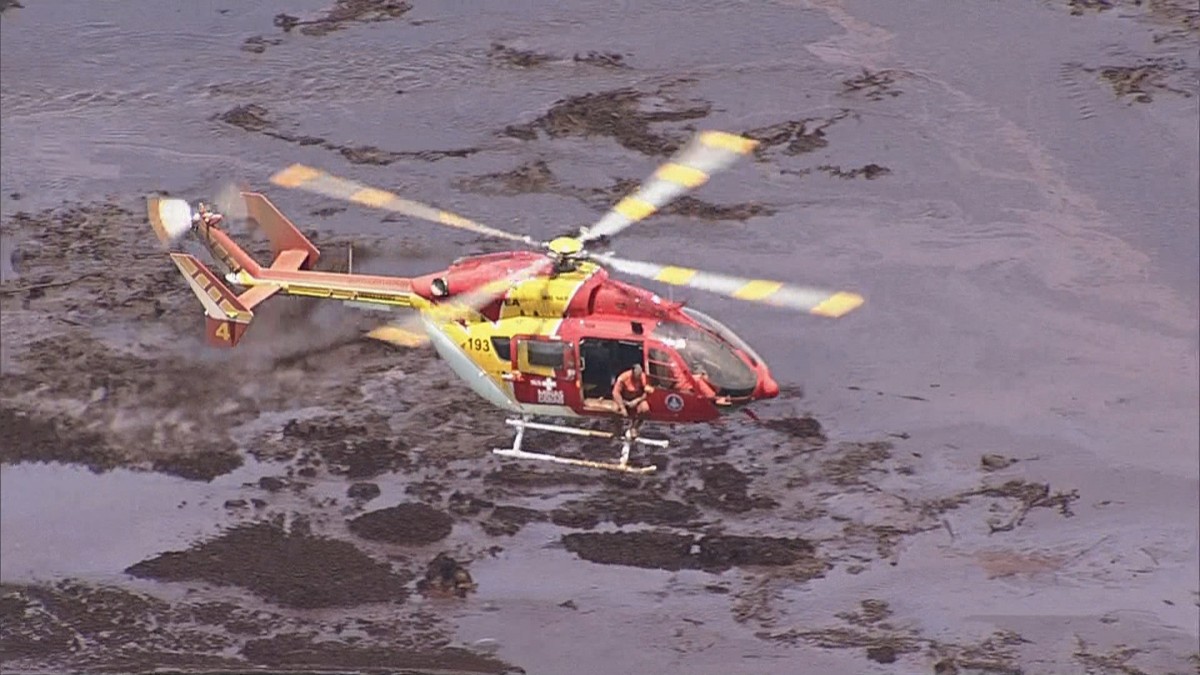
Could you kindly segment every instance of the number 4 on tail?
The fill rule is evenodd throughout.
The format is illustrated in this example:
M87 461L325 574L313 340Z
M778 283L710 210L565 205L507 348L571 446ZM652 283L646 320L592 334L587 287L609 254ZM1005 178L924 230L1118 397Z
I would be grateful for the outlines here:
M246 329L246 325L235 321L223 320L206 317L208 343L213 346L224 347L233 347L239 342Z

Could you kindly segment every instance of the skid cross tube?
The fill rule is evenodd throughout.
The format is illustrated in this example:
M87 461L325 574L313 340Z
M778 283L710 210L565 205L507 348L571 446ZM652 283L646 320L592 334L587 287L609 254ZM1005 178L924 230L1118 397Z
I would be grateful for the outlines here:
M526 429L533 429L573 435L606 438L613 438L615 433L560 425L556 425L531 422L525 418L509 418L506 423L516 428L516 434L511 448L496 448L491 452L502 456L541 461L599 469L641 474L657 471L657 466L630 466L629 457L633 443L662 448L668 447L670 441L663 439L646 439L636 435L628 429L623 436L620 462L614 463L571 458L548 454L529 452L521 449Z

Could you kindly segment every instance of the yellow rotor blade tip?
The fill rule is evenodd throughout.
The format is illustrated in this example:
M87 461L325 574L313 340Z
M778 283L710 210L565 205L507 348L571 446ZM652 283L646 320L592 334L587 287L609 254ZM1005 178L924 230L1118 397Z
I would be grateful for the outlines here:
M834 318L838 318L862 305L865 300L861 295L847 292L837 292L810 310L812 314Z
M740 154L748 154L760 143L756 140L725 132L717 131L706 131L701 133L701 141L705 144L710 146L728 150Z
M315 178L320 175L319 171L311 167L300 164L294 164L278 172L270 178L271 182L282 187L293 188L298 186Z

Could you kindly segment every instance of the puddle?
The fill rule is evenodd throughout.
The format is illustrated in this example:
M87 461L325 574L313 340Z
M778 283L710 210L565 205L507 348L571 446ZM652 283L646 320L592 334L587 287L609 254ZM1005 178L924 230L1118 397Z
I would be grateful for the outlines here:
M613 673L613 663L620 663L622 672L659 672L718 673L745 672L747 662L766 672L788 672L798 654L791 648L758 640L751 630L735 622L728 608L727 588L738 585L736 573L721 575L695 571L674 572L592 564L581 560L556 544L563 530L548 524L528 524L514 537L510 550L529 551L525 554L500 552L496 557L475 562L470 569L480 588L471 597L470 607L456 611L457 638L467 643L493 640L500 659L521 664L530 672L593 674ZM806 654L808 667L825 672L843 672L835 660L818 654Z
M208 537L245 517L224 508L225 500L246 498L244 485L271 473L271 466L250 462L237 470L207 483L156 473L118 469L97 474L83 467L57 464L28 463L0 466L0 557L0 580L9 584L71 577L98 580L120 580L125 568L165 550L185 548L195 540Z

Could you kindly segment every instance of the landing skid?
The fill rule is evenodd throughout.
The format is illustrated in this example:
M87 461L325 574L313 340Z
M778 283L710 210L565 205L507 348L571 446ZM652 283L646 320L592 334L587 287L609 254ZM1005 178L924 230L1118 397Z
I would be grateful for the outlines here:
M574 435L614 439L616 433L572 427L531 422L524 418L509 418L506 423L516 428L517 432L511 448L493 448L493 454L509 457L550 462L598 469L640 474L652 473L657 470L657 466L633 466L629 464L629 457L633 443L662 448L667 448L669 440L645 439L635 434L628 423L622 439L621 456L619 462L600 462L525 451L520 448L527 428Z

